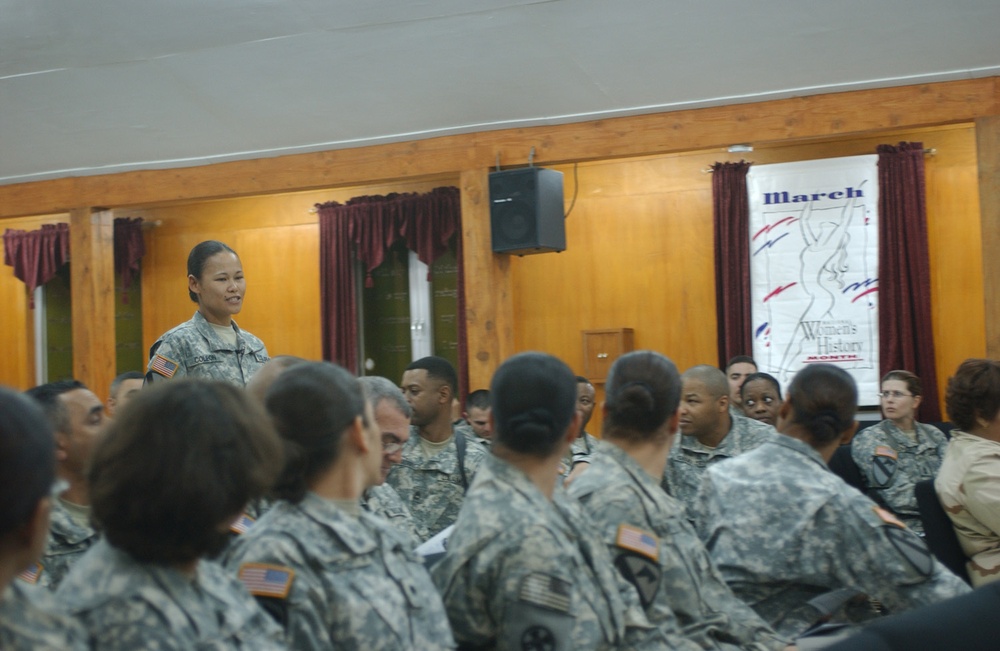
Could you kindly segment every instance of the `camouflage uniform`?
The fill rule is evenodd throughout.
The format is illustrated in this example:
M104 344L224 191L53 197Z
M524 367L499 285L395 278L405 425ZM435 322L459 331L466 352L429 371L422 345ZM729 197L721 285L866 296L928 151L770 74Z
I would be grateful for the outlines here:
M912 439L888 419L860 431L851 444L852 459L864 476L869 497L893 512L911 529L922 534L923 526L913 488L918 481L935 478L947 445L947 439L941 431L930 425L915 423L916 440Z
M615 572L605 546L596 537L593 524L559 487L550 502L522 471L495 456L487 457L465 501L445 555L430 571L443 596L457 643L476 649L672 649L662 632L648 625L634 590Z
M94 649L130 651L144 649L149 651L231 649L260 651L282 649L280 629L260 608L240 584L215 563L201 560L197 566L197 578L193 580L175 569L162 565L138 562L102 539L79 561L56 593L56 597L69 612L82 620L90 635Z
M773 441L737 458L707 470L698 498L699 532L715 564L734 592L758 612L781 636L794 637L816 622L822 613L809 601L836 590L849 589L877 598L893 612L933 603L968 592L970 587L937 562L918 536L904 527L900 521L832 473L815 450L803 441L780 435Z
M96 531L88 526L81 526L73 520L59 499L53 499L50 523L50 534L41 563L43 568L39 583L55 590L68 573L70 569L98 539Z
M361 505L363 509L384 519L400 533L412 542L412 547L416 548L421 542L420 535L414 524L412 515L395 490L387 482L380 485L369 487L362 496Z
M146 379L147 383L165 380L167 375L154 369L157 355L167 361L161 360L171 378L189 376L223 381L243 387L269 359L267 351L262 341L253 335L238 328L234 321L232 326L238 336L236 348L222 341L200 312L196 312L191 320L175 327L164 334L150 348Z
M941 467L935 480L935 489L939 499L951 519L963 551L970 559L966 566L973 586L978 587L990 582L1000 580L1000 516L997 506L1000 501L1000 443L954 429Z
M0 649L7 651L84 651L90 648L85 631L79 622L59 612L57 605L48 591L15 581L4 589L0 601Z
M265 564L289 574L285 597L266 591L254 591L261 603L285 627L286 643L290 649L329 649L366 651L454 649L454 645L441 601L422 562L404 538L382 520L362 511L356 517L310 492L298 505L280 501L236 544L226 560L227 569L239 574L255 564Z
M453 436L451 442L444 450L429 460L423 456L418 429L411 426L410 437L402 450L402 460L392 467L386 480L396 491L413 516L414 523L422 540L426 540L456 521L466 490L459 467L455 437L464 435L465 429L453 427ZM490 452L466 438L466 449L464 462L465 476L470 485L481 460Z
M596 450L599 440L585 431L571 443L566 462L569 470L564 474L568 474L577 463L590 463L594 452Z
M585 510L596 522L620 572L637 587L650 622L663 628L676 628L699 649L763 651L787 646L753 610L735 596L719 575L687 517L683 505L662 491L656 480L622 449L612 444L601 443L589 470L570 486L569 493L580 500ZM653 533L644 546L628 535L637 531Z
M717 447L713 448L701 444L694 436L678 435L670 452L662 484L665 490L687 508L692 519L691 505L698 491L702 476L706 469L721 460L737 456L756 448L765 442L774 439L776 432L773 427L762 422L739 416L731 416L731 429Z

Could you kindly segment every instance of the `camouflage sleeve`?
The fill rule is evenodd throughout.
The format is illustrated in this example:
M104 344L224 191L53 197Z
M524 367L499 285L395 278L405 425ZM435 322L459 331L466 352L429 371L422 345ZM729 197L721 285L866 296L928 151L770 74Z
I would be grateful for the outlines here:
M290 649L310 649L333 648L333 642L326 615L331 606L327 601L321 580L305 560L292 551L293 544L280 540L258 540L252 548L244 547L227 560L227 567L239 577L246 565L288 570L290 584L284 594L277 594L281 589L270 593L249 589L260 605L283 629L285 642Z
M186 369L182 361L183 356L181 351L174 345L170 339L159 339L150 349L145 384L150 384L171 379L183 377L186 373Z
M853 460L864 477L869 497L898 514L910 517L920 517L914 490L915 483L920 479L913 476L915 462L899 458L899 454L878 424L863 432L852 444L851 451Z
M107 604L99 609L83 614L84 623L90 632L93 648L106 651L183 651L189 648L192 641L180 639L158 612L141 600L131 600L125 603Z
M809 564L814 567L827 567L842 585L855 587L884 602L889 608L902 610L926 605L968 592L969 586L937 562L920 537L904 526L890 514L860 495L848 502L839 501L828 504L816 514L816 544L809 548L812 558ZM823 536L822 531L837 531L837 537Z

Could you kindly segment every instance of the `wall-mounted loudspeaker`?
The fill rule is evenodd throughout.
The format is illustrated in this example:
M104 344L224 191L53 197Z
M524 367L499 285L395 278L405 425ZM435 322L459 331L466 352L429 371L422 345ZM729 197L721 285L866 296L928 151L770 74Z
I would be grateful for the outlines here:
M522 255L566 250L565 235L563 188L563 174L558 171L532 167L490 173L489 178L491 214L492 248L494 252Z

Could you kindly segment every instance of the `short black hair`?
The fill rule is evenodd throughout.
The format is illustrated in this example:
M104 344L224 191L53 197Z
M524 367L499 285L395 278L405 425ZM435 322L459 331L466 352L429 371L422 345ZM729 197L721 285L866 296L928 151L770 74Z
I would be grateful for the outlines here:
M75 379L68 379L39 385L24 392L39 404L55 431L65 433L70 429L69 412L59 396L74 390L87 388L83 383Z
M731 358L727 363L723 370L727 372L729 368L736 364L741 363L745 363L753 365L756 369L758 366L754 359L750 356L746 355L738 355Z
M449 386L453 397L457 396L458 392L458 377L455 369L447 359L437 356L427 356L414 361L407 366L405 370L426 370L428 378L434 378L443 382Z
M115 377L110 386L110 391L109 389L110 396L115 397L118 389L124 381L136 379L139 380L143 380L145 376L142 372L133 370L122 373Z
M583 376L579 375L578 374L575 378L577 384L592 384L592 382L587 378Z
M365 399L358 378L341 367L329 362L306 362L287 369L275 380L266 393L265 401L266 407L284 444L285 462L281 475L272 492L275 497L297 504L304 498L312 482L326 471L337 459L341 450L342 434L358 416L365 418Z
M742 398L750 381L762 380L771 384L775 390L779 401L782 397L780 384L776 378L765 372L756 372L746 375L740 389L740 394Z
M200 280L203 272L206 261L211 257L219 253L228 252L239 257L234 250L223 242L215 240L208 240L199 243L190 251L187 262L187 274ZM189 289L189 296L193 302L199 303L198 295Z
M577 394L575 376L566 364L551 355L535 352L526 352L514 356L502 363L495 373L491 383L492 411L496 432L493 436L501 445L517 452L541 458L549 455L556 447L571 422L575 412Z
M485 410L491 407L490 391L486 389L480 389L470 393L467 397L465 403L466 411L470 408L476 408L481 410Z
M8 388L0 387L0 453L0 536L4 536L25 524L31 517L40 501L50 493L55 477L55 447L52 426L37 402Z
M241 389L219 381L185 378L177 381L156 384L140 392L119 417L113 420L94 450L88 475L93 520L111 544L139 561L166 564L191 561L220 552L228 539L226 521L237 518L248 502L264 494L281 468L281 444L265 412Z

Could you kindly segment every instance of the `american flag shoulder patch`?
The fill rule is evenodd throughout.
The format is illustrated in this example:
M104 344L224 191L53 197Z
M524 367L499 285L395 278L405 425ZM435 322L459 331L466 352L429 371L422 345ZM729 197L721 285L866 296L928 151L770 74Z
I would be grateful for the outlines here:
M153 359L149 369L167 378L172 378L176 371L180 367L178 363L160 354L156 354Z
M898 459L898 452L891 447L884 445L878 445L873 453L877 456L883 456L891 458L895 460Z
M17 578L24 582L32 585L37 584L41 577L43 571L43 567L41 564L36 562L21 572Z
M242 513L230 526L230 531L235 534L242 535L252 526L255 521L254 519L245 513Z
M270 597L283 598L287 597L295 575L295 570L285 566L257 563L246 563L241 565L238 574L238 578L252 595L262 597Z
M571 603L571 583L557 577L537 572L525 576L521 582L518 596L520 601L533 604L546 609L564 613L569 612Z
M655 561L659 560L659 539L656 535L638 528L622 523L619 527L615 544L620 548L638 553Z

